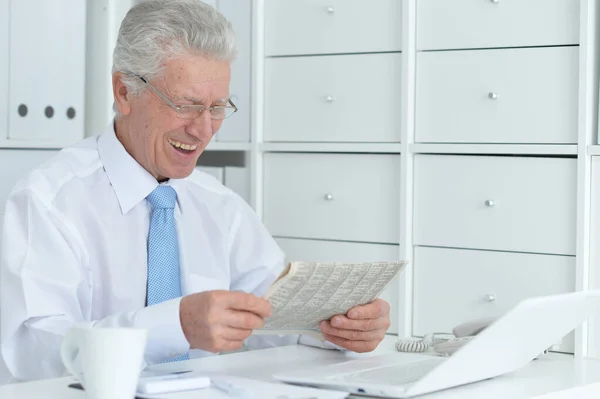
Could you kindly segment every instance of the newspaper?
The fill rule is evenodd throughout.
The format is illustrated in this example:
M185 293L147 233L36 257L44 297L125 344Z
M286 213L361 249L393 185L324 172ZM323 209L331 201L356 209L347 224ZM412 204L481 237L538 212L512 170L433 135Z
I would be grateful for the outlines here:
M402 260L394 262L345 263L333 262L291 262L263 296L272 304L272 316L265 319L264 328L255 330L253 334L306 334L318 339L324 340L319 328L320 322L339 314L346 314L350 308L369 303L376 299L396 275L402 271L407 262Z

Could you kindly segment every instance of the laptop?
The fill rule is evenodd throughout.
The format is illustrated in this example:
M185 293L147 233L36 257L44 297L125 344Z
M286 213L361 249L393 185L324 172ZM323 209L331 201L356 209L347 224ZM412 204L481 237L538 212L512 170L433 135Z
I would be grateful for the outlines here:
M488 379L519 369L561 340L567 334L600 309L600 290L593 290L526 299L472 339L450 357L431 356L419 354L393 353L356 359L336 364L274 374L274 378L283 382L346 391L354 394L398 398L406 398Z

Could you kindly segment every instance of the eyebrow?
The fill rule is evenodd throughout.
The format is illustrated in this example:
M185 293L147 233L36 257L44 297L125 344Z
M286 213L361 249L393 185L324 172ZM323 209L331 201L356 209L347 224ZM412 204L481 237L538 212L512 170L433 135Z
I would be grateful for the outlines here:
M192 102L196 104L201 104L202 102L202 100L194 97L189 97L185 96L180 98L181 99ZM213 103L225 102L229 101L230 97L230 96L223 98L213 101Z

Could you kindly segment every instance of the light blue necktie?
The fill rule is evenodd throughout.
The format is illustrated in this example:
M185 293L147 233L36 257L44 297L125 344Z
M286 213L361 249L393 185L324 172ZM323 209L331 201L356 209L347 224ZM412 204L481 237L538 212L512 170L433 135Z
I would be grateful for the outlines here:
M178 239L175 224L174 211L177 195L176 191L170 186L158 186L146 198L152 207L148 244L148 270L147 293L147 305L150 306L182 296L181 289ZM189 355L185 354L165 361L169 362L189 359Z

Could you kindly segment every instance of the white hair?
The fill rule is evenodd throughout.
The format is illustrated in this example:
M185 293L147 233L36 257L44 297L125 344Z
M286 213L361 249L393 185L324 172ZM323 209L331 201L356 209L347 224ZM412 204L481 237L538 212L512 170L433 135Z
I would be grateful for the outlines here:
M138 95L144 88L144 84L137 76L141 76L150 81L161 73L164 62L171 57L176 56L199 54L215 60L232 62L237 52L234 32L230 22L220 13L211 6L199 0L148 0L131 7L122 22L113 54L113 62L112 73L119 72L124 74L123 81L132 95Z

